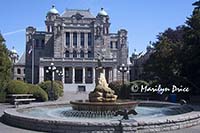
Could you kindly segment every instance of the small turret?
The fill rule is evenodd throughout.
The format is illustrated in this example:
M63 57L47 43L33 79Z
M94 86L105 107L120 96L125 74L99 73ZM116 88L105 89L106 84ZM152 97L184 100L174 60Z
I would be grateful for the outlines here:
M48 12L47 14L45 24L46 22L46 31L49 32L53 32L53 25L54 27L53 21L59 16L60 16L58 11L53 4L52 7Z

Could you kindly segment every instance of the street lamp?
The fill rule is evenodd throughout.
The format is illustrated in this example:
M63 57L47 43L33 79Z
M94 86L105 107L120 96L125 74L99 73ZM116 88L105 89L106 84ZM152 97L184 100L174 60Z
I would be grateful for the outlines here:
M50 73L51 77L51 85L50 94L49 92L50 96L49 97L52 102L54 100L54 96L53 85L53 76L55 71L56 73L56 67L55 67L53 62L52 62L46 71L46 73Z
M118 70L122 73L122 83L124 87L124 75L128 70L128 66L125 66L125 64L122 64L121 67L120 65Z

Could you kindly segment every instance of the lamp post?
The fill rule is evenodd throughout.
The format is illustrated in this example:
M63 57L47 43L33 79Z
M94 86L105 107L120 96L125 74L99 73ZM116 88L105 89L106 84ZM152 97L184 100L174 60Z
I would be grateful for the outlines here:
M120 65L118 70L122 73L122 83L124 87L124 74L128 71L128 67L126 66L124 65L126 64L122 64L121 67Z
M49 98L51 98L49 100L53 101L54 99L54 95L53 86L53 82L54 78L53 80L54 74L55 70L56 72L56 67L55 67L53 62L52 62L46 71L46 73L50 73L51 77L50 81L51 79L51 86L50 93L48 94L50 94Z

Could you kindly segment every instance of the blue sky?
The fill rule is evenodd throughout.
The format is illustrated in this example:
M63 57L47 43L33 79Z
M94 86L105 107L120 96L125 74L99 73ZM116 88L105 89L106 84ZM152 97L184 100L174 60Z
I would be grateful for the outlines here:
M102 6L110 17L111 26L110 32L117 32L120 28L124 28L128 30L129 54L130 56L135 48L138 52L145 51L146 47L150 41L156 41L156 36L161 32L168 28L174 28L179 25L183 25L185 22L187 17L191 15L193 9L192 4L197 0L1 0L1 9L0 14L1 18L0 23L0 30L4 37L6 41L7 46L10 50L13 45L20 55L21 55L25 49L25 28L29 26L33 26L40 30L44 30L45 26L44 21L47 13L53 4L55 5L57 10L61 13L67 8L70 9L89 9L95 17Z

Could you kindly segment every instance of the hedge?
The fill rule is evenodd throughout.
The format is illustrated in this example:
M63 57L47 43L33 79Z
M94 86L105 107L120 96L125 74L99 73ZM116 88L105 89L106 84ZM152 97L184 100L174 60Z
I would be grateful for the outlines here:
M24 81L16 80L11 80L8 84L6 88L6 93L9 94L33 94L33 97L36 98L36 101L41 101L39 102L45 101L49 100L48 99L47 93L41 88L37 85L28 84L23 82Z
M47 94L40 86L36 85L28 84L28 93L33 94L33 97L37 99L35 100L39 102L47 101L48 99L48 95Z
M27 94L28 92L28 85L22 81L18 80L11 80L8 84L6 90L7 94Z

